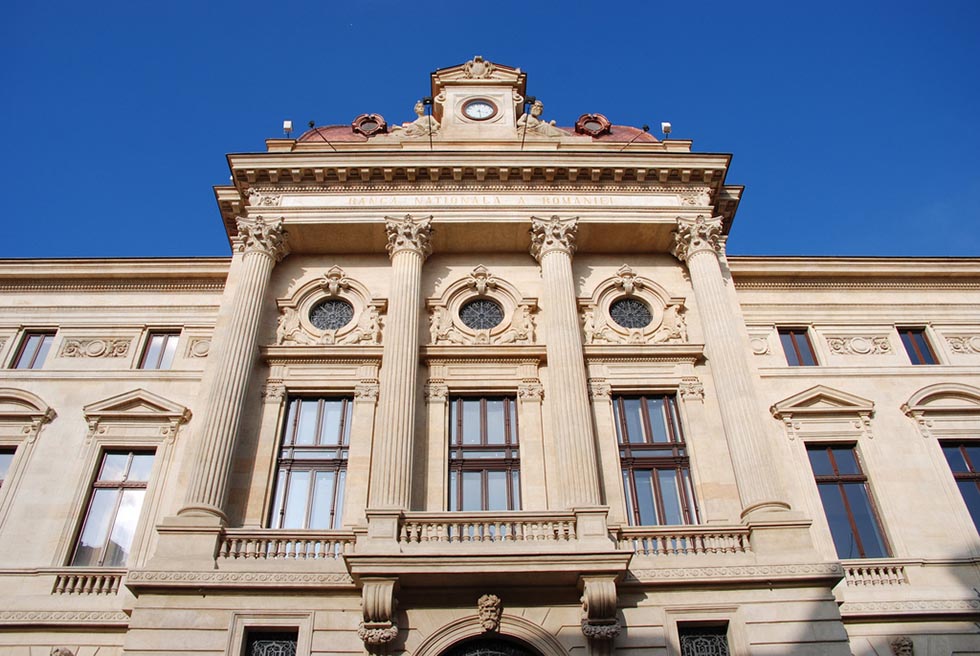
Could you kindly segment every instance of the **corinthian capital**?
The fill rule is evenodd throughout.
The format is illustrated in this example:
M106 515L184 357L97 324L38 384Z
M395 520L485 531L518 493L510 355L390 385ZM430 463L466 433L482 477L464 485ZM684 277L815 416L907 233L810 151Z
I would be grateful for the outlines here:
M530 251L533 257L539 261L548 252L558 250L573 255L576 249L577 217L572 217L564 219L554 215L548 218L531 217L531 242Z
M430 239L431 235L431 216L417 217L408 214L403 217L385 217L388 242L387 249L390 256L398 252L405 250L417 251L424 259L431 253Z
M237 225L238 233L233 240L234 249L238 252L261 252L279 261L288 254L287 233L283 227L283 219L264 219L261 215L251 219L243 217L237 218Z
M709 250L715 253L721 253L723 248L722 227L722 217L707 218L700 216L693 220L677 217L677 227L674 233L674 241L670 249L672 254L683 262L687 262L691 256L699 252Z

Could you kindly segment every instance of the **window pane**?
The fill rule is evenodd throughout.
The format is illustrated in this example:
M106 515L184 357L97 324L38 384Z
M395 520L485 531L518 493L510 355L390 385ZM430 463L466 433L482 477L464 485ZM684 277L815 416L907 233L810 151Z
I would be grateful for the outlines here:
M147 369L157 369L161 352L163 348L163 341L164 337L160 335L151 335L147 344L143 360L142 368Z
M463 444L477 444L481 443L480 410L480 399L467 399L462 401L463 407Z
M107 453L104 457L102 467L98 479L100 481L123 481L129 464L129 454L113 453Z
M305 400L301 402L299 413L299 423L296 430L295 444L302 445L311 445L315 443L315 435L318 406L318 402L314 400Z
M482 472L462 472L463 486L463 491L462 510L467 511L482 510Z
M487 510L508 510L507 496L508 478L506 471L487 471L488 493L488 499Z
M301 471L299 472L292 472L289 478L289 489L286 501L286 505L282 528L297 529L305 528L311 471Z
M34 362L31 368L40 368L44 363L53 342L53 335L43 335L41 338L41 342L37 353L34 358Z
M458 477L459 473L456 471L450 471L450 484L449 507L450 511L455 512L459 510L458 500L459 498L459 482Z
M634 473L640 518L640 525L659 525L655 502L655 492L653 486L652 470L636 470Z
M89 509L73 560L71 565L97 565L107 536L118 496L120 491L116 489L103 489L94 491Z
M819 447L808 449L808 455L812 469L815 475L820 476L831 476L835 474L826 448Z
M838 556L843 559L856 558L860 555L850 524L839 487L835 484L818 485L819 492Z
M832 450L833 452L833 457L840 475L855 475L861 473L855 457L853 448L836 448Z
M800 359L797 355L792 333L780 331L779 335L781 343L789 365L792 366L800 366Z
M688 498L689 507L690 521L693 523L698 523L699 521L697 510L694 501L695 499L689 471L686 469L682 470L684 488Z
M0 451L0 485L7 477L8 471L14 455L14 451Z
M111 567L123 567L127 562L146 490L134 490L130 489L123 492L116 518L111 532L104 562L104 566Z
M323 400L323 415L320 439L320 444L325 445L332 445L340 443L342 423L344 415L344 400Z
M487 437L487 443L492 444L503 444L505 435L504 412L504 401L501 399L489 399L486 401Z
M134 454L127 479L129 481L141 481L145 482L149 480L154 458L154 454Z
M643 443L645 434L643 427L641 411L641 403L640 399L624 399L623 403L629 443Z
M657 471L663 502L665 515L664 518L664 524L684 524L683 518L682 509L676 477L676 470L659 470Z
M649 418L654 442L663 443L669 441L669 436L666 425L665 403L663 398L652 398L647 400Z
M160 369L170 369L172 365L178 342L178 335L163 335L164 351L158 367Z
M287 472L284 470L280 470L277 477L277 482L275 492L273 505L272 524L274 528L282 528L283 506L282 508L283 498L283 492L285 489L285 485L287 478Z
M331 529L331 519L330 514L333 507L334 485L335 472L318 471L315 475L315 481L314 496L309 528L314 529Z
M631 525L634 523L634 512L632 496L632 486L630 472L629 470L623 470L622 472L625 497L627 509L627 516Z
M862 483L850 483L843 486L856 523L864 552L861 556L867 558L873 558L884 557L888 555L875 517L871 508L866 485Z
M958 481L958 486L976 527L980 530L980 488L976 481L970 480L968 481Z
M970 467L970 471L976 472L980 470L980 445L965 445L964 448L966 452Z
M342 522L346 476L346 470L341 470L338 475L336 498L334 506L334 519L332 528L336 529L341 528Z
M814 357L808 337L805 331L793 335L804 366L812 366L816 365L815 357Z
M518 471L511 471L513 507L510 509L517 510L521 509L520 490L520 479Z
M921 364L936 364L935 360L932 355L932 353L923 331L915 331L913 334L913 338L918 348L921 355Z
M951 469L954 473L959 472L969 472L969 469L963 455L959 445L948 445L942 447L944 455Z

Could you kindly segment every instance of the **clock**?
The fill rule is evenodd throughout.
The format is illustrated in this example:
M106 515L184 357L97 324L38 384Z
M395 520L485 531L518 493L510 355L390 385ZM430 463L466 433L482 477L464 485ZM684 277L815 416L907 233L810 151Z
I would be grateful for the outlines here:
M490 101L485 99L475 99L465 103L463 107L463 114L468 118L479 121L486 120L496 115L497 111L496 105Z

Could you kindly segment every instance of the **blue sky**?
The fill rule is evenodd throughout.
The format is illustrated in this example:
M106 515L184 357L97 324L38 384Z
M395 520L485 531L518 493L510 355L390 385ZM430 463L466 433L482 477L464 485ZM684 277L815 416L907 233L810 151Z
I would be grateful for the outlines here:
M428 91L429 72L465 61L475 54L527 71L529 93L545 101L545 117L569 126L584 112L601 112L620 125L673 123L675 138L693 139L695 151L734 153L728 182L747 186L728 247L732 254L980 256L980 106L980 2L731 2L589 3L493 2L178 2L8 2L0 24L0 120L5 228L0 257L188 256L229 254L211 187L229 181L225 152L264 151L264 138L281 136L281 120L341 125L362 112L379 112L392 124L412 119L413 102Z

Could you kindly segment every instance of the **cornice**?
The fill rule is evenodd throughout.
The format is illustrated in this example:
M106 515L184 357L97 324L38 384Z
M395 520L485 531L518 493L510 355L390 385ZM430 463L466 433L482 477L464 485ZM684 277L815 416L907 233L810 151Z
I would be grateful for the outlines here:
M228 272L229 258L80 259L0 259L0 291L163 291L219 291L223 289Z
M687 586L724 583L753 582L766 585L775 580L825 580L835 583L845 576L841 563L829 563L792 564L778 565L737 565L714 567L662 568L652 569L629 569L623 584L679 584Z
M298 345L276 346L267 345L259 347L261 354L269 364L319 364L325 362L359 364L365 361L380 360L383 352L383 346L378 345L366 346L308 345Z
M127 575L126 586L133 590L169 588L252 588L278 589L287 588L353 588L353 579L345 572L249 572L227 571L173 571L133 570Z
M749 290L795 289L818 290L823 289L916 290L930 289L947 290L963 290L980 289L980 258L838 257L737 256L728 255L727 261L737 289Z
M124 612L120 610L88 611L64 610L11 610L9 611L0 611L0 625L8 626L15 625L40 626L62 625L108 626L125 628L129 623L129 616Z

